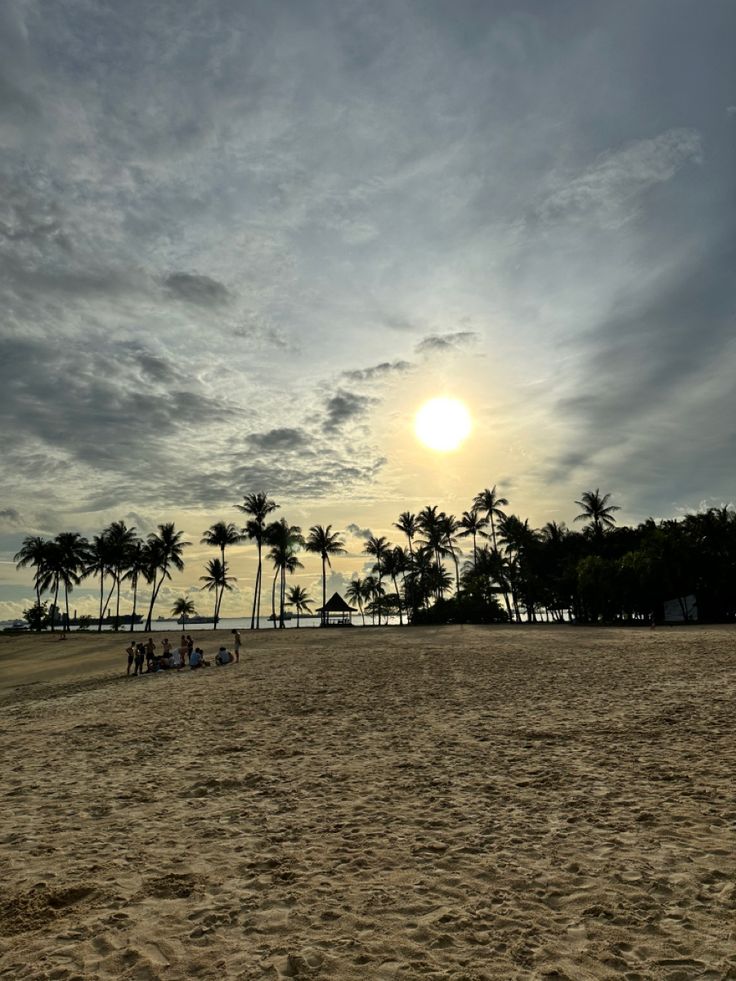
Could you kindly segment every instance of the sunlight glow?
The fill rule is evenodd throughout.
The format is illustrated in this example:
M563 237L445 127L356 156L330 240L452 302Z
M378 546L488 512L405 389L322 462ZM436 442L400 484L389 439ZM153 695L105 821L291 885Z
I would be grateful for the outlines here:
M457 450L470 433L472 426L470 414L462 402L453 398L439 397L426 402L418 411L415 418L415 432L419 440L428 447L437 451L444 452Z

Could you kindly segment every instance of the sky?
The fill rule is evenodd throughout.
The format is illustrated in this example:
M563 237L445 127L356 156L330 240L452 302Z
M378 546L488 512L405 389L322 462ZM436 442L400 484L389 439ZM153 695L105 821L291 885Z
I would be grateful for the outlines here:
M11 559L25 534L93 533L120 517L144 534L173 519L188 537L187 568L162 595L162 604L195 587L210 551L198 541L213 520L240 520L234 506L247 493L265 489L293 525L331 524L344 533L350 554L336 561L332 587L363 571L365 532L400 539L392 525L399 513L432 503L459 515L479 490L497 484L514 511L538 527L553 519L571 524L584 489L610 491L626 523L732 502L736 496L736 334L735 327L736 7L730 0L534 0L191 0L5 0L0 15L0 619L18 616L31 599L30 575L16 572ZM438 454L416 442L412 419L424 400L445 395L463 398L474 420L472 435L455 454ZM247 609L254 573L252 545L231 552L238 587L222 608L227 615ZM318 597L319 562L307 556L299 582ZM74 606L94 610L95 585L75 591Z

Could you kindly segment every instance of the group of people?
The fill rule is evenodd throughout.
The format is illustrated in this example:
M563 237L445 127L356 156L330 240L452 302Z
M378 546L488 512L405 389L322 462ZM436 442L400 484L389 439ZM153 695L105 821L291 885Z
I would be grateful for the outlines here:
M164 638L159 653L156 642L149 636L146 642L130 643L126 650L127 658L127 675L143 675L145 666L145 673L153 673L168 670L181 670L186 667L192 670L209 667L211 662L207 660L201 647L195 647L191 636L182 634L179 647L173 647L168 638ZM238 663L240 657L241 637L238 629L233 629L233 653L222 644L214 658L215 666L224 666L232 662Z

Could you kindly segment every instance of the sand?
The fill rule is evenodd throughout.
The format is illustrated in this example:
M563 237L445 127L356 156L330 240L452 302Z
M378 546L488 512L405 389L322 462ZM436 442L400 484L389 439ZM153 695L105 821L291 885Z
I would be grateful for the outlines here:
M70 979L307 978L366 979L656 979L736 978L736 737L736 631L729 628L623 630L528 627L475 628L246 632L240 666L137 678L123 678L125 637L79 637L64 644L31 638L0 639L0 723L4 764L0 803L0 978ZM212 653L213 634L198 634Z

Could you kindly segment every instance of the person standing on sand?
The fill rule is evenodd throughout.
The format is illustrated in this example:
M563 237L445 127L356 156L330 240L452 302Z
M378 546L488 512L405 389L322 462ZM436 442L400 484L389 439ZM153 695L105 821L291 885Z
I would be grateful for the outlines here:
M168 638L164 638L162 642L162 648L163 656L166 657L170 656L171 652L171 646Z
M128 647L126 648L127 660L127 675L130 675L131 671L131 667L133 666L135 657L136 651L133 641L131 640Z
M151 636L149 636L145 646L147 665L147 671L153 671L153 665L156 645Z
M139 643L136 648L135 657L135 664L134 675L142 675L143 671L143 666L145 658L145 648L143 644Z
M234 654L236 663L239 663L240 650L241 644L241 635L237 629L233 629L232 632L234 639Z
M186 646L187 658L190 659L194 648L193 638L189 635L187 635L182 637L183 642L182 646Z

